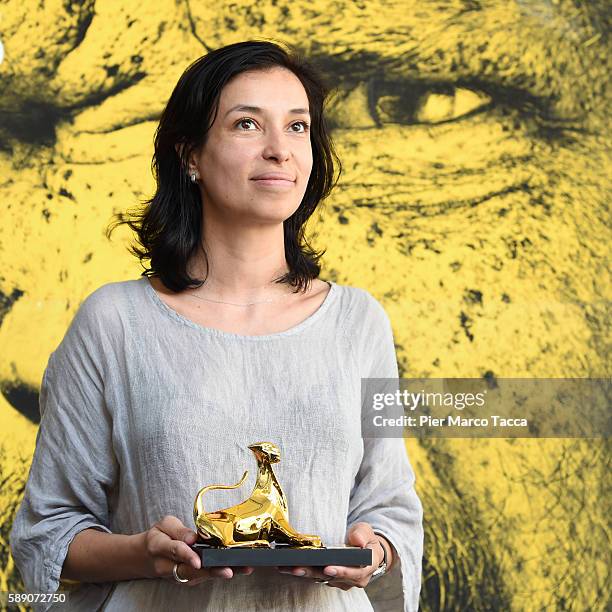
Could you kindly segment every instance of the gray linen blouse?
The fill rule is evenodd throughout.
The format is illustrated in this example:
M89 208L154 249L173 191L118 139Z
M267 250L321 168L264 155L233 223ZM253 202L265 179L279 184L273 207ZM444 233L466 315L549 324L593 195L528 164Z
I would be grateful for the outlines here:
M56 607L62 610L150 611L309 610L323 611L418 610L423 540L422 507L414 488L414 476L402 439L362 439L360 377L398 377L391 324L381 304L364 289L331 283L330 291L317 311L297 325L283 332L249 337L201 326L181 315L162 301L146 277L102 285L83 301L59 346L51 355L43 377L40 396L41 421L24 497L15 517L10 536L11 551L28 592L55 593L68 546L76 534L87 527L126 535L145 531L166 514L176 515L187 527L194 528L192 510L195 493L206 483L234 484L248 468L249 478L240 489L212 492L205 500L209 512L247 499L255 482L256 462L247 444L270 440L281 448L281 462L273 467L288 500L290 522L299 532L319 534L327 546L344 544L348 526L363 520L394 544L401 563L365 590L356 587L346 591L266 568L227 580L217 578L189 588L168 579L147 579L102 583L83 583Z

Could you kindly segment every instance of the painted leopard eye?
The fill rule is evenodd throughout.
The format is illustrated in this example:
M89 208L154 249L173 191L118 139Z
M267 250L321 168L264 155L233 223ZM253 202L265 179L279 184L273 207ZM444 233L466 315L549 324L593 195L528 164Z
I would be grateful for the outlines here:
M428 91L420 96L412 111L412 122L434 124L454 120L465 117L483 109L491 103L491 97L481 92L461 87L453 87L447 92ZM402 116L402 111L397 106L402 103L401 97L383 96L377 101L377 114L380 121L384 123L393 122Z
M379 127L384 124L414 125L419 124L435 124L459 120L485 110L493 104L492 96L477 89L445 83L432 83L393 81L372 79L368 82L362 82L349 91L337 92L332 99L328 113L336 126L367 127Z
M374 79L369 83L370 112L378 125L391 123L408 124L435 124L457 120L484 110L493 102L491 96L478 90L449 83L434 83L386 81Z

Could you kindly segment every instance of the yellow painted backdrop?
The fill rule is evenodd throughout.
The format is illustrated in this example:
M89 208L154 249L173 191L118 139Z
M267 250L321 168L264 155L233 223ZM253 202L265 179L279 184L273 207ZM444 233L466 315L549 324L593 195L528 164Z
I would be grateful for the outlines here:
M20 579L8 552L8 533L29 464L37 430L38 391L44 367L83 298L103 283L137 277L142 269L125 249L131 237L123 227L108 241L103 233L113 213L132 208L153 190L150 163L156 119L183 69L207 50L248 38L274 39L296 45L318 65L336 89L329 111L345 171L337 190L311 225L315 247L326 247L324 278L369 289L384 305L393 322L401 373L408 377L609 377L610 278L609 273L609 100L606 88L610 7L605 1L523 0L378 0L310 2L305 0L107 1L0 1L0 202L0 482L0 590L20 590ZM439 440L408 444L425 510L426 548L422 610L604 610L610 599L610 446L601 440Z

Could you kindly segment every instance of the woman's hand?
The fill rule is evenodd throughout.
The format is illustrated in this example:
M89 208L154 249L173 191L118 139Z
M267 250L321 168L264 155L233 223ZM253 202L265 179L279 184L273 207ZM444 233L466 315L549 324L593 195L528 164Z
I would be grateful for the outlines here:
M201 561L199 555L190 547L197 541L197 533L187 527L176 517L167 515L148 530L141 534L144 551L144 572L146 578L168 578L174 581L173 570L174 564L178 563L177 573L179 577L188 579L187 583L179 583L185 586L193 586L209 579L216 578L232 579L234 572L249 575L254 571L253 567L232 568L228 567L220 567L201 569Z
M319 582L326 580L328 585L345 590L355 587L364 588L368 583L372 574L379 566L383 558L383 550L380 536L374 533L371 526L364 522L358 522L351 527L347 535L347 545L373 549L373 564L365 567L331 566L326 566L323 570L313 567L279 567L279 572L312 579ZM387 552L387 562L389 568L392 560ZM387 551L391 549L390 543Z

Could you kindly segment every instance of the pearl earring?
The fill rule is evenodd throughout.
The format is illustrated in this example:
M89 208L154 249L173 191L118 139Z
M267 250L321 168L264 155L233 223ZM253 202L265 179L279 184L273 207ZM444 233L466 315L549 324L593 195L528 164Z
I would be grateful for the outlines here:
M194 171L191 175L191 181L192 183L196 183L196 174Z

